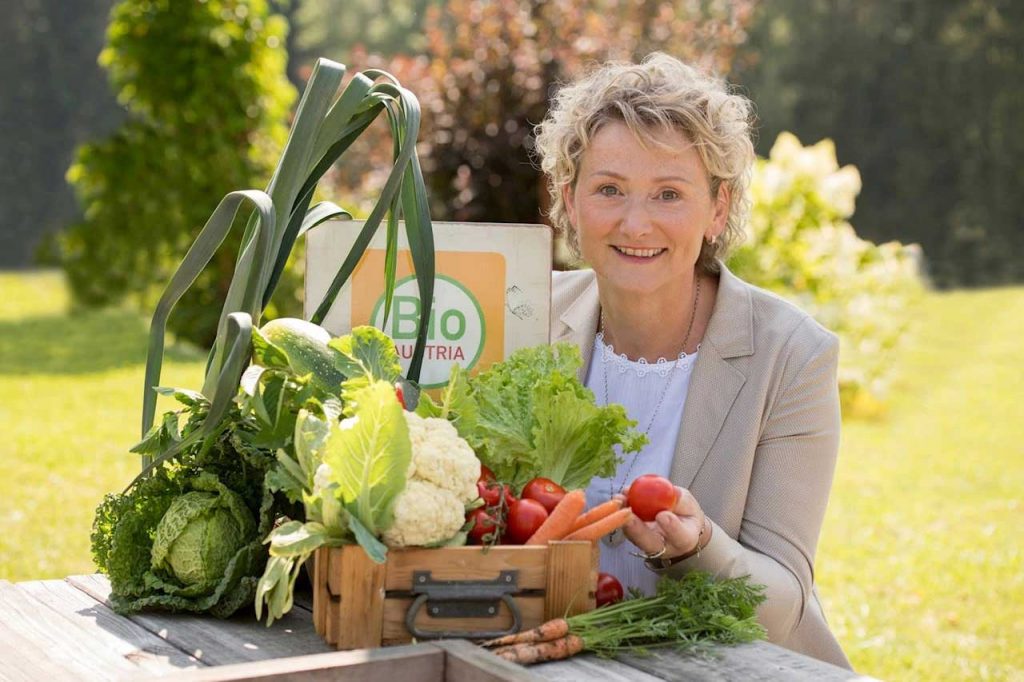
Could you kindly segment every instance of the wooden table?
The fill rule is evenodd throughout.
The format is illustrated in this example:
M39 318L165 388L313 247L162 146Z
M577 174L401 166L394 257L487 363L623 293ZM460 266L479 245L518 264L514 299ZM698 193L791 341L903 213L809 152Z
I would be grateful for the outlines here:
M865 679L847 671L763 642L735 647L719 647L703 658L664 650L645 657L629 656L607 661L589 655L523 669L461 640L346 652L332 652L313 630L309 599L297 595L296 607L270 629L246 615L223 621L207 617L151 612L121 618L106 605L110 585L102 575L82 575L65 579L15 583L0 581L0 680L44 680L48 682L152 678L191 680L394 680L402 682L489 682L531 680L602 680L624 682L650 682L654 680L840 680Z

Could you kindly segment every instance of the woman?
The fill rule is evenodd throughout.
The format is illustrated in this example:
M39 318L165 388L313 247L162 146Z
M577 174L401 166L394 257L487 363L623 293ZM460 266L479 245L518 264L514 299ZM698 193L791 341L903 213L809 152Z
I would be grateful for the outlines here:
M536 137L541 163L551 182L551 219L591 269L554 274L551 339L578 343L586 359L580 375L600 401L622 403L651 441L641 452L625 457L613 479L595 480L586 493L591 506L626 491L635 477L652 472L670 478L681 492L675 508L647 524L635 518L620 538L606 538L602 551L602 569L647 592L658 577L702 569L724 577L747 575L766 588L767 599L757 613L772 642L847 668L849 664L827 625L813 582L813 561L837 456L840 418L836 376L838 345L836 337L794 306L733 276L720 261L743 234L747 183L753 160L750 101L729 92L725 84L663 54L654 54L639 65L611 63L559 92Z

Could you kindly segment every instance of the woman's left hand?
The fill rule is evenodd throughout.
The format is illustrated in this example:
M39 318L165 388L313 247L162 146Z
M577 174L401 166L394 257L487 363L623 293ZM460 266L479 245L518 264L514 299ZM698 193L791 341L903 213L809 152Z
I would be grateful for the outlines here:
M666 559L685 554L696 549L704 522L704 514L698 502L688 490L676 487L678 495L674 510L659 512L653 522L645 522L634 516L624 528L625 535L640 551L652 555L659 553L664 547L665 551L661 556Z

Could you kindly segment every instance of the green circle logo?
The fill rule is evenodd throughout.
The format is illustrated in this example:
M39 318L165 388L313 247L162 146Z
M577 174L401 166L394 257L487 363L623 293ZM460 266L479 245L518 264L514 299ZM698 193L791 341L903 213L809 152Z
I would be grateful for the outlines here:
M452 366L456 364L467 370L472 369L480 358L486 338L486 325L481 306L470 290L453 278L438 274L435 279L434 299L427 332L427 342L420 382L425 389L445 386ZM383 316L384 295L380 296L374 307L371 324L382 330L394 341L404 371L408 370L418 333L421 305L415 275L397 281L390 314L385 327Z

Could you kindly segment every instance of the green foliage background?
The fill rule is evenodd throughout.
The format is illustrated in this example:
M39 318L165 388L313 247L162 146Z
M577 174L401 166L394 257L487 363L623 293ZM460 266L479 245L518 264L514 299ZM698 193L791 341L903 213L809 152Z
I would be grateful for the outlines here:
M920 271L921 256L919 247L893 242L878 244L859 238L850 222L862 181L855 166L839 167L833 143L827 139L806 147L793 135L785 132L777 138L767 158L756 160L751 183L751 215L747 226L748 238L729 259L729 267L743 279L790 299L826 327L839 335L841 344L839 383L845 414L864 416L883 410L889 387L895 374L894 351L907 340L905 334L924 289Z
M207 0L203 2L177 2L173 0L125 0L113 8L106 47L100 57L118 97L130 113L129 119L108 139L81 147L68 174L84 210L84 219L69 229L60 240L61 258L76 304L96 306L130 297L147 310L221 197L233 189L265 187L287 134L286 118L296 93L285 77L286 56L284 43L287 27L280 17L270 15L265 0ZM236 230L171 317L171 330L206 346L212 341L223 297L229 283L242 231ZM299 282L294 276L281 283L278 301L294 310Z
M859 167L865 182L857 213L857 231L873 241L897 240L922 244L932 280L943 286L970 285L1024 280L1024 166L1019 162L1024 154L1024 4L1016 0L904 0L894 1L774 0L760 3L734 73L757 104L762 126L760 153L766 153L780 131L792 131L805 141L833 138L841 162Z

